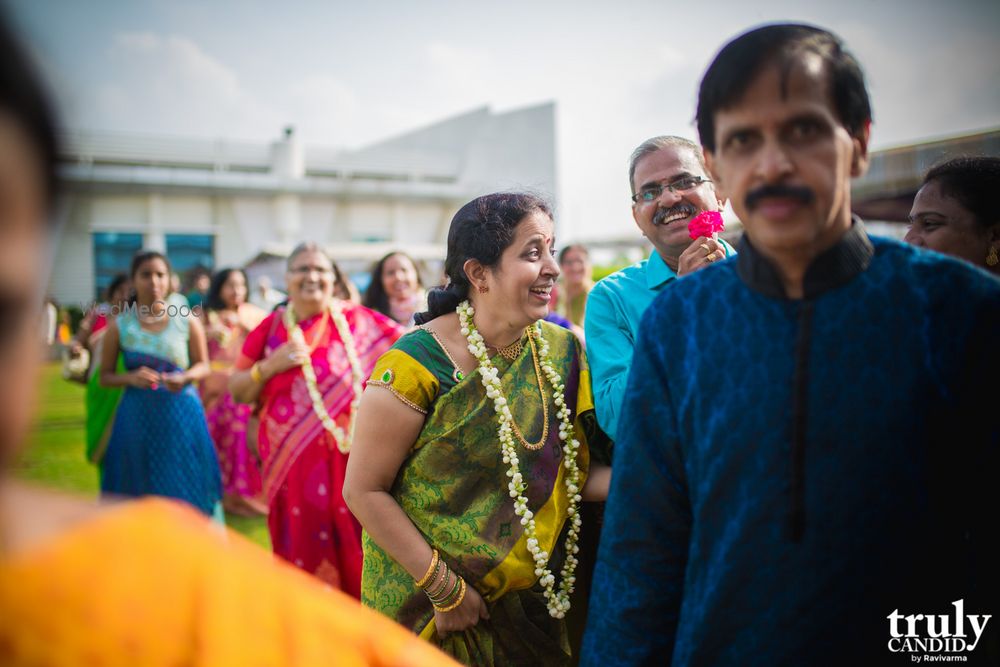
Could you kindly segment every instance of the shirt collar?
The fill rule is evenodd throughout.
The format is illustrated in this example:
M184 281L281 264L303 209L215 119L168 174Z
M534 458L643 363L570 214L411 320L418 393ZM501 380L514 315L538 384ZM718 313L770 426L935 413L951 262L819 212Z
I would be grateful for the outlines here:
M647 262L646 269L646 275L647 287L652 290L659 289L662 285L671 280L677 278L676 273L668 266L654 248Z
M827 291L842 286L867 269L874 254L874 248L865 231L863 223L859 217L854 215L850 229L831 247L816 257L807 269L803 281L803 294L806 299L813 298ZM740 241L735 268L743 282L753 289L771 298L786 299L785 292L778 270L773 263L753 247L745 233Z

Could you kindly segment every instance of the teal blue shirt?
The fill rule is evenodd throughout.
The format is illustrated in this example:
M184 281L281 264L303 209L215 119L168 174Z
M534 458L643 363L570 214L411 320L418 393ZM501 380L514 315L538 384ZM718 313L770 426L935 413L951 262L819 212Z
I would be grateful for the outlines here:
M588 296L585 319L585 331L588 360L590 364L595 405L599 425L612 439L616 438L621 404L633 355L634 347L643 313L663 288L678 277L654 249L649 258L609 275L597 283ZM727 257L735 255L735 251L729 244L722 242Z

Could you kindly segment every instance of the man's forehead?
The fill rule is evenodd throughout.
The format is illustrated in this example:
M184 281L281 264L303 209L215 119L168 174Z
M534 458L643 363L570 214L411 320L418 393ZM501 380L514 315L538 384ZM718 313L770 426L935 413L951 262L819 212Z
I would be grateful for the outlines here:
M718 109L716 120L722 113L760 115L765 109L772 110L780 106L807 101L813 103L820 103L836 116L828 70L821 56L815 53L805 52L793 60L783 61L774 60L763 65L753 78L740 98L727 108Z
M635 176L635 185L640 186L650 180L660 180L686 174L701 176L706 175L699 156L692 147L680 145L670 145L661 148L643 157L636 163Z

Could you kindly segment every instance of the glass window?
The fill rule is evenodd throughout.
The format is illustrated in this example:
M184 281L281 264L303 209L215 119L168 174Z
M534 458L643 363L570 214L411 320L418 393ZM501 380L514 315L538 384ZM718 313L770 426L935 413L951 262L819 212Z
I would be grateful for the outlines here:
M201 267L211 271L215 265L214 254L214 235L167 234L166 240L167 255L172 267L173 271L184 277L192 268Z
M115 275L128 272L133 256L143 247L143 234L128 234L112 232L93 233L93 244L95 276L95 299L101 300Z

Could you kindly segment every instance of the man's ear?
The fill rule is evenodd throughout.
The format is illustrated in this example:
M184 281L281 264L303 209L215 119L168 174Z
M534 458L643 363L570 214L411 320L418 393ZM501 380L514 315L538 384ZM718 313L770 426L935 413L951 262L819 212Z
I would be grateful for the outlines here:
M632 215L635 222L638 228L642 231L642 227L639 223L638 210L638 205L634 202L631 207Z
M478 260L470 258L463 265L463 270L473 288L487 287L487 269Z
M851 177L856 178L865 174L868 168L869 162L868 148L870 135L870 121L866 121L861 129L857 134L852 136L853 151L851 165Z

